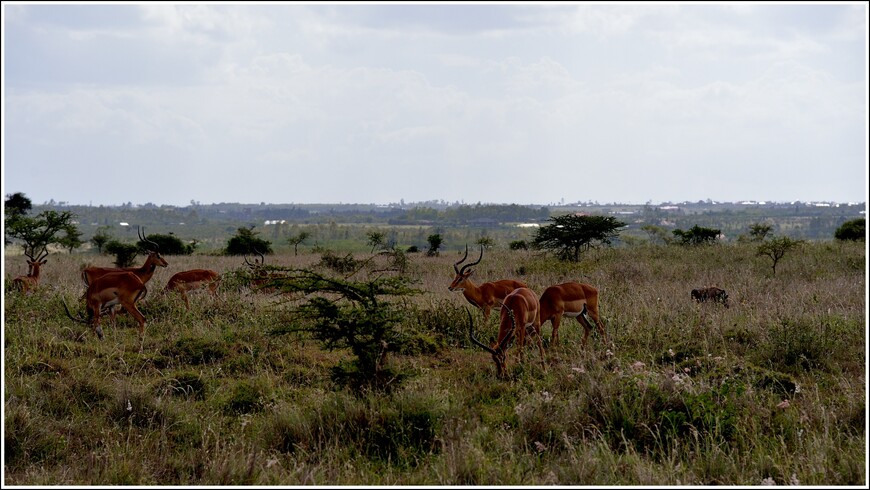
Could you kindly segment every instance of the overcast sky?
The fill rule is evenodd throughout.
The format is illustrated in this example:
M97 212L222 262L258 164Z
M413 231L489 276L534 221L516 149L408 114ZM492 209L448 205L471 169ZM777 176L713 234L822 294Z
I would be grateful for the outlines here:
M3 2L3 195L22 191L37 205L52 199L77 204L271 203L383 203L434 200L492 203L543 204L583 201L628 203L738 200L859 202L867 200L868 68L868 3L834 4L419 4L90 4L36 4Z

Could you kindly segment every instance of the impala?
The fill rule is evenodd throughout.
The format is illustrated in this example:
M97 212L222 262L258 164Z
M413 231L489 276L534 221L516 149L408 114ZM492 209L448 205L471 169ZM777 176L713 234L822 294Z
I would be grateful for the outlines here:
M16 277L12 282L12 286L24 293L27 293L34 290L38 285L41 266L45 264L48 253L44 248L42 252L37 258L35 258L29 254L25 254L28 258L28 274L26 275Z
M594 323L607 344L608 338L603 324L600 319L598 307L598 289L588 284L573 282L567 282L562 284L551 286L544 291L539 300L540 304L540 317L539 322L541 326L548 320L552 322L552 329L551 344L558 343L558 330L563 316L575 318L584 328L583 347L585 348Z
M479 286L472 282L470 278L474 271L470 268L482 261L483 251L482 245L478 261L464 265L461 269L457 266L465 261L468 255L468 249L467 244L464 257L454 264L455 276L452 282L447 288L451 291L461 291L468 302L483 311L485 321L488 321L491 309L499 309L504 298L517 288L526 288L527 284L523 282L514 280L500 280L492 282L485 282Z
M72 320L91 325L99 338L103 340L103 333L100 323L101 313L109 310L114 325L114 305L120 305L139 322L139 333L140 339L144 339L145 317L136 307L135 303L144 297L148 290L141 279L131 272L122 271L105 274L91 282L85 294L86 302L87 320L81 317L73 317L64 300L64 307L68 315Z
M167 267L168 263L159 253L159 246L154 242L147 239L141 229L136 228L141 240L153 246L149 251L145 263L140 267L109 268L105 267L89 267L82 270L82 279L86 286L91 284L94 280L108 273L123 272L130 272L134 274L145 284L151 279L158 266L163 267Z
M190 308L188 299L187 292L207 288L213 296L217 297L217 289L221 280L220 276L216 271L205 269L196 269L175 273L169 280L164 291L169 292L175 291L180 293L188 309Z
M267 285L272 279L271 274L265 268L265 255L255 249L255 253L260 256L259 262L255 257L252 262L248 261L246 254L244 257L245 262L248 266L253 277L250 280L250 287L252 291L255 291L267 293L273 293L279 291L277 287Z
M498 378L503 378L506 374L506 351L512 338L516 335L520 362L524 361L524 349L527 330L530 326L536 338L541 358L542 367L546 369L544 352L541 337L540 323L538 322L539 302L534 292L527 288L523 287L515 290L505 297L500 314L500 326L497 340L490 348L475 338L473 331L473 323L469 311L469 331L472 342L490 353L496 365Z
M254 250L255 253L260 256L259 262L255 257L253 263L249 262L247 258L247 253L244 257L245 262L252 270L257 269L263 266L265 262L265 258L264 254L255 249Z

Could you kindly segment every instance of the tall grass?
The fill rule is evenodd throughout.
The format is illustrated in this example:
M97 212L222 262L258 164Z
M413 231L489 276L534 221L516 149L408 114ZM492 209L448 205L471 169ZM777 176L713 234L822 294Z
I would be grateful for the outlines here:
M110 259L91 255L52 255L44 268L37 294L23 296L9 290L9 280L26 268L23 257L6 256L4 344L4 484L19 485L756 485L763 483L866 486L866 258L863 244L813 243L784 257L773 277L768 264L748 244L695 248L641 246L593 250L578 264L561 263L533 252L494 250L477 267L473 280L522 279L539 294L549 285L567 281L587 282L600 289L600 309L613 345L593 334L587 349L581 349L582 329L574 320L563 320L560 345L547 347L547 369L542 369L534 349L518 364L514 346L508 353L508 380L497 380L490 356L467 341L466 299L447 290L458 255L449 251L436 258L412 253L406 273L425 294L405 299L404 350L388 362L411 376L389 392L352 393L331 382L331 367L350 358L348 352L326 350L309 338L274 333L295 320L292 299L251 292L228 276L216 299L205 293L191 295L189 312L179 298L159 293L172 273L191 268L211 268L225 274L244 264L236 258L208 256L167 257L169 268L158 270L140 307L148 321L141 353L134 320L121 314L115 327L104 319L105 341L66 318L59 299L81 306L79 268L84 262L109 266ZM714 284L728 291L732 307L692 302L690 289ZM316 267L320 254L270 256L267 263L292 267ZM475 327L481 340L496 335L496 318L486 323L475 309Z

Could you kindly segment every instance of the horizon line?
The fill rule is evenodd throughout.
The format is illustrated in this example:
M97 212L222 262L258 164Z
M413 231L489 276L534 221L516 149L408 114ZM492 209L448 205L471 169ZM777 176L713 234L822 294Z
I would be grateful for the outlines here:
M787 200L748 199L732 200L717 200L708 198L699 200L661 201L656 203L651 201L643 202L627 202L576 201L560 203L547 203L485 202L481 201L471 202L436 199L417 201L404 201L384 203L370 202L276 202L253 202L227 201L204 203L197 201L182 205L162 203L158 204L153 202L135 203L130 202L117 204L70 203L69 201L57 201L53 199L37 204L33 202L34 206L95 207L123 207L127 206L138 207L150 206L163 207L175 207L182 208L194 206L208 206L233 204L238 205L263 206L276 205L323 206L366 206L389 207L406 207L423 204L435 203L448 206L470 206L485 205L508 206L514 205L523 206L557 207L576 206L606 206L610 205L635 206L687 204L738 204L749 205L813 203L821 203L843 205L866 205L866 201L808 200L795 199Z

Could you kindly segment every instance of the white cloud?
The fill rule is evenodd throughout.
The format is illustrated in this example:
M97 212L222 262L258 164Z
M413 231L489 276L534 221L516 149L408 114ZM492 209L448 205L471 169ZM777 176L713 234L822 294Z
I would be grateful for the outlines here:
M747 172L777 176L785 194L802 194L799 168L813 168L821 158L835 165L814 188L844 193L844 199L859 200L864 185L841 177L852 172L863 178L866 119L866 72L855 80L856 55L866 54L850 32L867 30L851 9L842 8L819 29L796 24L770 29L770 8L641 5L505 6L488 19L484 8L466 11L476 16L456 26L411 8L390 19L375 16L364 6L229 6L148 4L115 26L102 15L65 26L61 16L32 15L50 7L17 9L5 46L8 62L4 62L7 180L36 200L101 201L101 197L76 197L69 177L57 183L36 181L27 167L34 162L112 168L99 179L118 187L141 165L201 180L203 202L244 200L256 192L240 189L236 172L269 177L258 184L254 201L378 201L440 198L490 202L555 202L558 198L609 201L680 200L687 187L716 200L748 195L766 199L837 198L833 196L765 196L771 185L746 177ZM190 190L173 177L160 185L105 195L114 201L188 203ZM38 47L28 44L32 31L78 34L42 37ZM30 63L31 53L40 53L40 64ZM386 5L379 12L397 13Z

